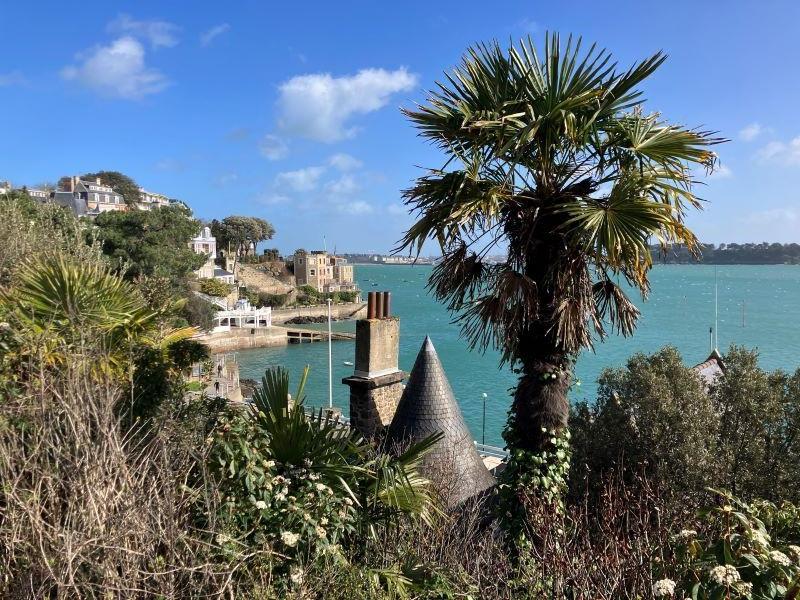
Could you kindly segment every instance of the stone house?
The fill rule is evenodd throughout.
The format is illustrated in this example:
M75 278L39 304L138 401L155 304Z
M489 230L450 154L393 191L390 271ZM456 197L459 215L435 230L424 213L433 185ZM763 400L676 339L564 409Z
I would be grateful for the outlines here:
M315 251L297 250L293 258L295 279L298 286L308 285L320 292L327 293L342 291L357 291L358 288L354 281L354 273L353 266L344 258L329 254L324 251Z

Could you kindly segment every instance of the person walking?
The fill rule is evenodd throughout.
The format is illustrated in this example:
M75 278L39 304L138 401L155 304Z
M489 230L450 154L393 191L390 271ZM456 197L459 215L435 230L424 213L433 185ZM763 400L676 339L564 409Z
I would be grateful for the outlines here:
M219 380L216 380L214 384L216 393L219 394L220 384Z

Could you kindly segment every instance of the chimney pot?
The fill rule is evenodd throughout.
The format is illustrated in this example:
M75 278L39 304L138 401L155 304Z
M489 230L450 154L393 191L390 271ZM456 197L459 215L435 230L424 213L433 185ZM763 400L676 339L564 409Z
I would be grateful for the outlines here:
M375 295L375 318L380 319L384 317L383 306L383 293L378 291Z
M391 316L391 292L387 291L383 291L383 317L387 318Z
M376 293L371 291L368 292L367 313L367 319L372 319L376 318L375 311L375 297Z

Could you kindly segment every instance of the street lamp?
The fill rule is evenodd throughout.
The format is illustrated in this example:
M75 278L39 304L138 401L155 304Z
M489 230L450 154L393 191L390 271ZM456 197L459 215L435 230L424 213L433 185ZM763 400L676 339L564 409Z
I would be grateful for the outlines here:
M331 312L332 298L327 298L328 314L328 357L329 379L329 409L332 409L333 405L332 400L332 339L331 316Z
M483 392L482 396L483 402L483 408L482 431L482 445L485 445L485 433L486 411L486 404L487 394Z

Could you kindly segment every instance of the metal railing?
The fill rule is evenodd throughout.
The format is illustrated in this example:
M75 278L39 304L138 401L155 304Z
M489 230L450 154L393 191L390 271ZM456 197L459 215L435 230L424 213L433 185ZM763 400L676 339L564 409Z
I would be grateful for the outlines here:
M507 458L509 454L508 451L502 448L494 446L478 443L476 440L474 443L477 450L479 454L487 456L491 456L503 459Z

